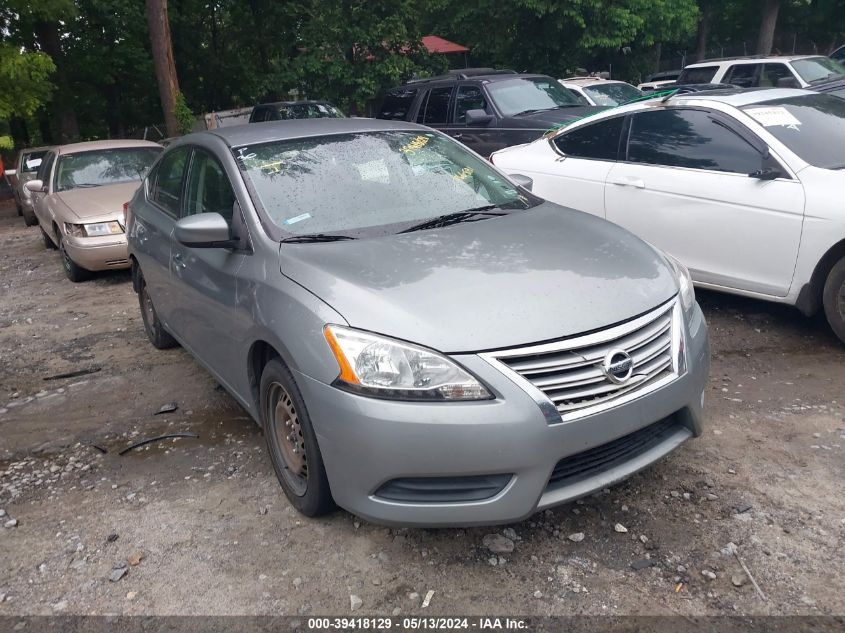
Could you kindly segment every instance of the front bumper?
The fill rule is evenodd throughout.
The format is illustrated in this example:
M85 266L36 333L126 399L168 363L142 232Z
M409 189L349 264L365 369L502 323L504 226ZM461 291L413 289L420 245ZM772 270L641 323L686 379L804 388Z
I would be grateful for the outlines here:
M507 376L478 356L470 355L455 357L499 394L495 401L450 403L414 403L379 400L350 394L296 372L295 377L305 399L321 450L333 496L338 504L356 515L378 523L432 527L507 523L520 520L539 510L573 500L625 478L673 451L687 439L701 434L703 395L709 372L709 340L703 316L696 303L686 324L687 372L664 387L616 407L579 419L549 425L538 403ZM511 474L507 483L496 495L482 500L434 503L397 501L374 494L384 484L398 478L453 477ZM671 430L633 457L565 485L550 485L550 476L561 459L602 447L669 417L673 422Z
M125 234L96 237L75 237L67 235L63 235L64 248L72 260L81 267L91 271L129 268L128 249Z

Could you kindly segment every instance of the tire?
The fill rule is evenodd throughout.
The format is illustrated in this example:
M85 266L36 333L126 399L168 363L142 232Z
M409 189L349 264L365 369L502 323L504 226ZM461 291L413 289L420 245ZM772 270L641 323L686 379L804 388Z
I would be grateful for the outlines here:
M75 283L83 282L91 278L92 272L80 266L73 261L67 252L64 246L64 241L60 234L58 248L61 256L63 268L66 275L69 280Z
M834 332L841 341L845 344L845 257L842 257L833 267L829 273L823 290L823 305L827 320Z
M16 205L17 213L18 216L23 216L23 208L20 203L16 201Z
M45 249L50 250L55 250L56 246L48 234L44 230L42 226L41 233L44 244Z
M177 342L164 328L156 313L152 300L147 290L146 284L142 274L138 271L138 291L139 305L145 332L148 338L154 347L161 350L171 348L176 346Z
M24 211L22 215L23 215L24 220L26 227L38 226L38 221L34 214L35 213L29 214Z
M272 463L282 489L293 506L302 514L313 517L328 513L336 508L330 489L321 454L305 403L289 369L276 358L267 363L261 375L260 392L261 419Z

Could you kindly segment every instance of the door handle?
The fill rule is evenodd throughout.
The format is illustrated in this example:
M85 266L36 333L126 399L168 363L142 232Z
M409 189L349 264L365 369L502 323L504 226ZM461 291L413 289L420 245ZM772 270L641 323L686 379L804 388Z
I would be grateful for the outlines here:
M177 254L174 254L172 260L173 258L174 265L179 268L184 269L187 265L183 260L181 255L180 253L176 253Z
M642 179L630 178L624 178L624 177L613 181L612 184L620 186L627 186L636 188L641 189L645 189L645 184Z

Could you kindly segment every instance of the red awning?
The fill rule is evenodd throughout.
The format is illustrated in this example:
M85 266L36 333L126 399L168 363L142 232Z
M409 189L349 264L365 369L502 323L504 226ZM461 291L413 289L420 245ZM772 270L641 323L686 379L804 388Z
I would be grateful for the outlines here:
M429 53L436 54L463 53L469 52L468 48L434 35L422 36L422 43Z

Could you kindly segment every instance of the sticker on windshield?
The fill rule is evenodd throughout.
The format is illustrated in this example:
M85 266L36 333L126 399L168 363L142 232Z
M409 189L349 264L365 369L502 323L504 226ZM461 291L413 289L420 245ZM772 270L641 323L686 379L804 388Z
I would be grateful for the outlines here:
M784 126L797 131L801 123L796 117L783 107L766 107L764 108L753 108L745 110L749 115L762 125L766 127Z
M305 220L309 219L312 217L310 213L303 213L303 214L284 220L283 223L285 225L289 225Z
M428 144L429 140L428 136L422 135L418 135L408 143L401 148L400 147L400 151L406 154L416 151L423 148Z

